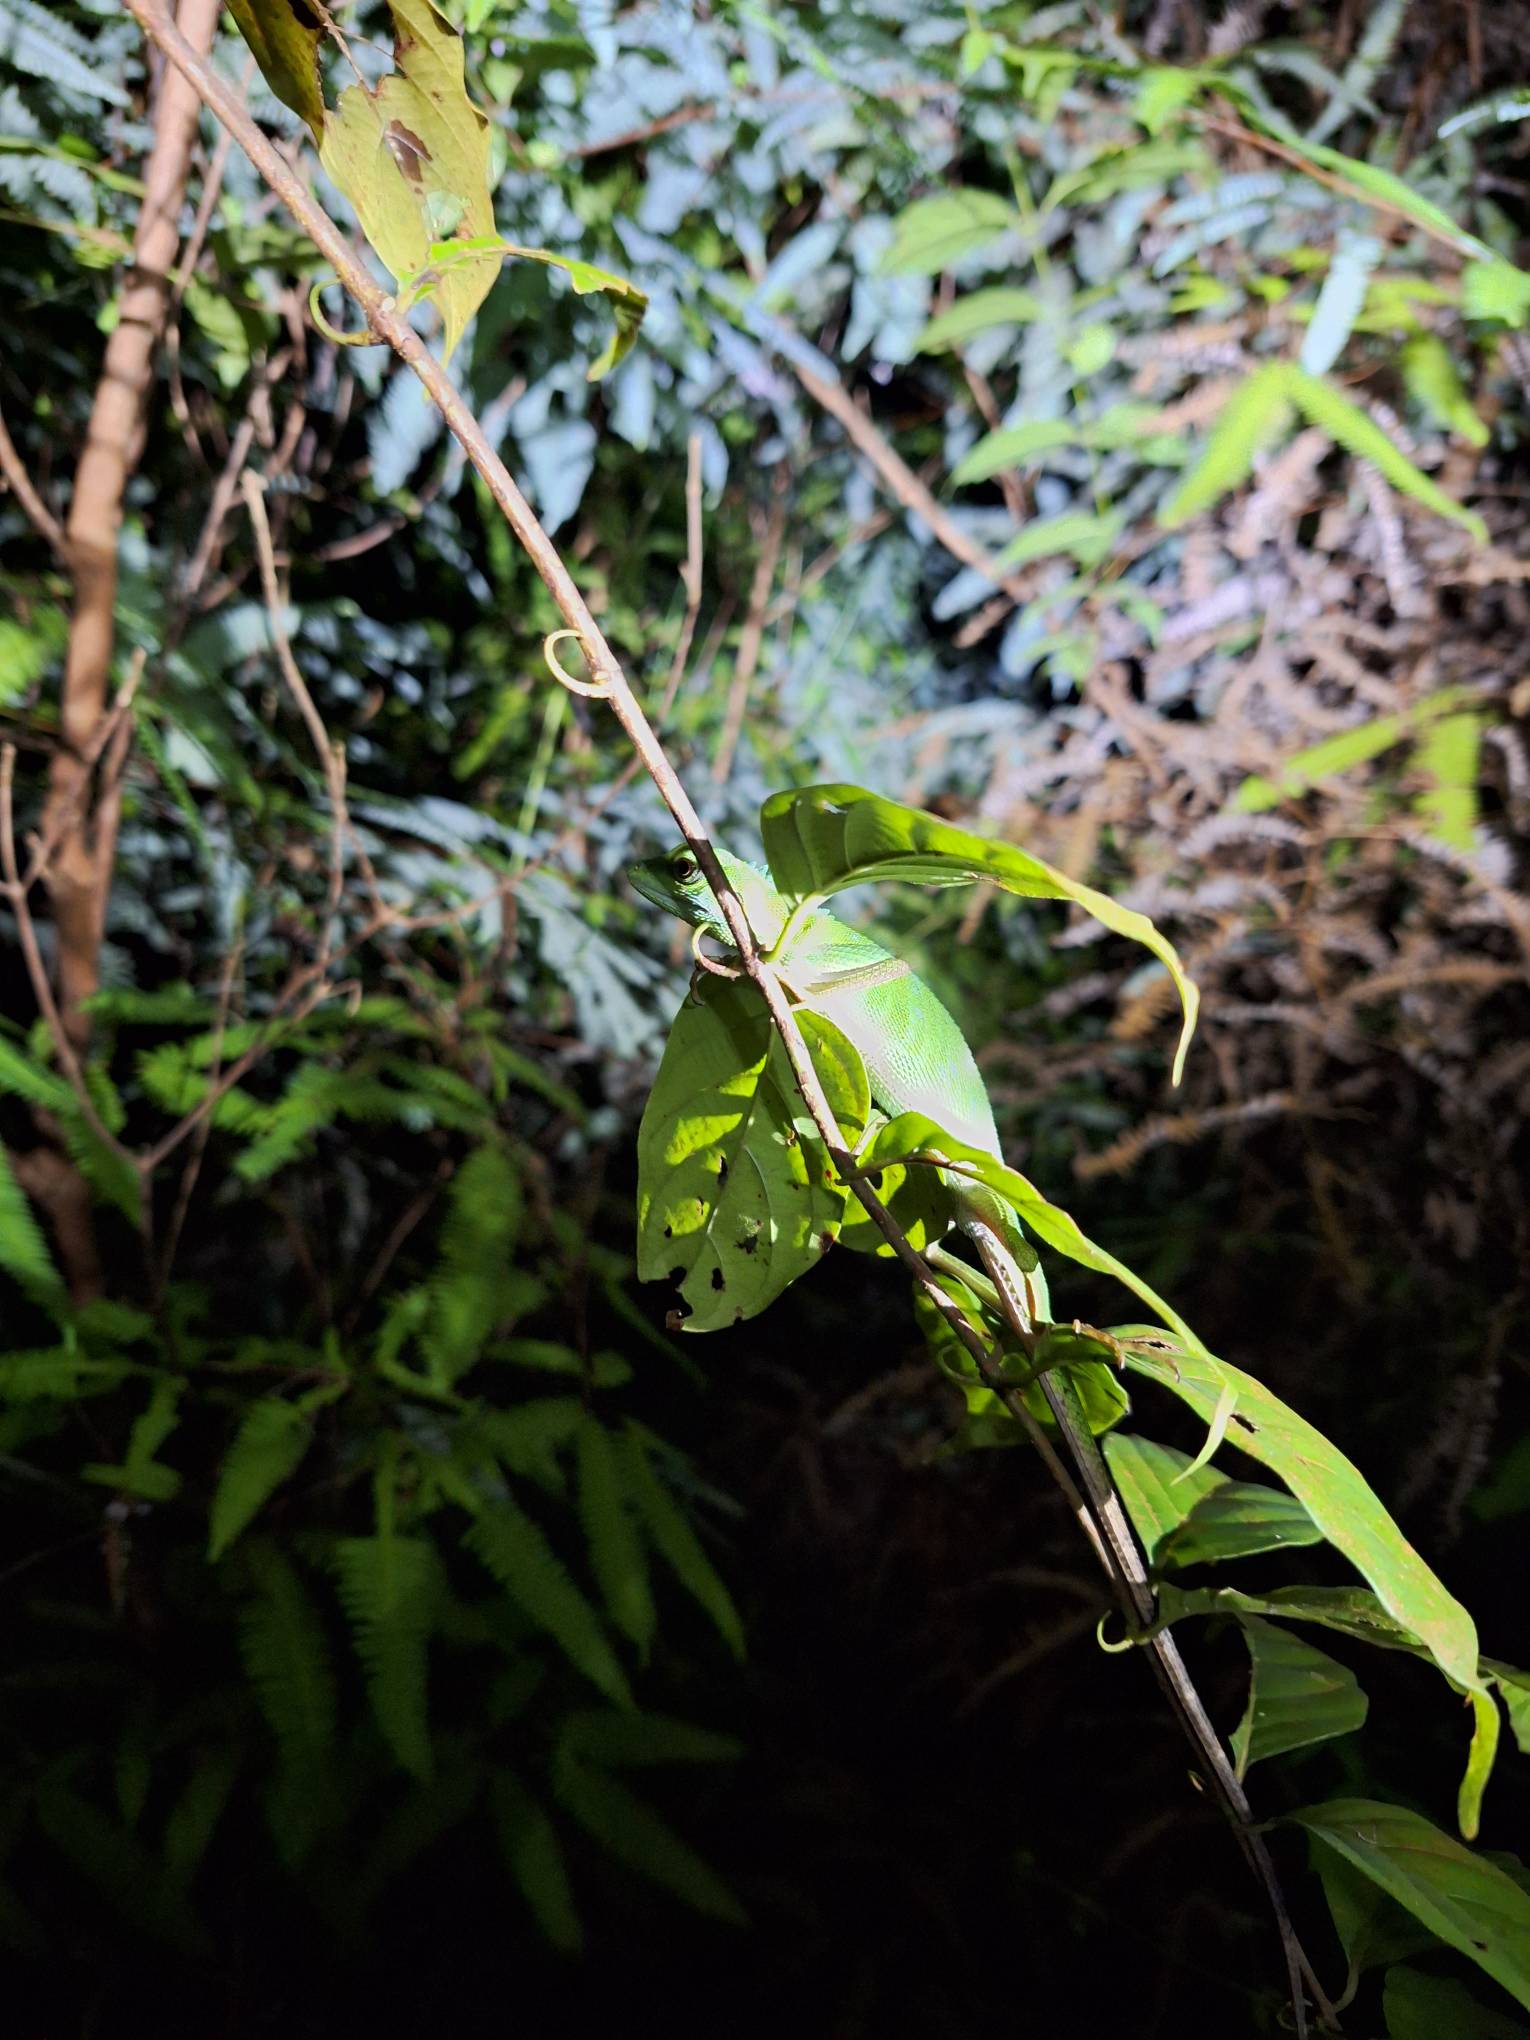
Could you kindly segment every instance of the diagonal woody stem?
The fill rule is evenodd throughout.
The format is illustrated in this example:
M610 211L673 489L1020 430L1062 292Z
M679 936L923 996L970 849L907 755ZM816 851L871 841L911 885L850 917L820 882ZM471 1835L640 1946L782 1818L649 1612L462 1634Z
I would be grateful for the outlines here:
M704 825L578 586L514 480L447 374L291 169L261 132L237 96L179 32L163 8L146 0L125 0L137 21L246 151L255 167L305 230L361 310L372 333L414 371L539 573L585 659L590 679L581 682L554 665L562 682L607 702L705 874L746 976L757 986L781 1042L800 1094L831 1159L883 1236L975 1360L985 1379L992 1379L992 1360L982 1335L946 1292L860 1171L840 1132L784 988L756 946L743 906L727 881ZM1204 1757L1208 1736L1224 1771L1227 1759L1196 1697L1194 1710L1204 1731L1181 1708L1179 1717ZM1075 1502L1078 1491L1050 1451L1048 1461ZM1297 2028L1304 2030L1305 2012L1298 1987L1295 1996ZM1113 1553L1106 1571L1117 1573L1122 1555ZM1235 1827L1247 1846L1247 1828L1235 1817Z

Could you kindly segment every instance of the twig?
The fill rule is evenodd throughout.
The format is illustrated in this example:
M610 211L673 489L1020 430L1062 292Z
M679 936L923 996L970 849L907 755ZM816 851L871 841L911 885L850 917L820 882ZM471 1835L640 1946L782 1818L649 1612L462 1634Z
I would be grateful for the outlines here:
M787 469L784 463L776 470L772 500L751 585L744 625L740 636L734 675L728 695L723 726L710 772L714 784L723 784L730 775L747 710L750 687L756 673L763 644L767 610L787 525Z
M963 529L901 457L841 384L815 367L805 341L779 317L773 316L761 328L808 394L841 425L850 441L866 459L893 497L927 526L946 551L963 564L983 574L1019 603L1028 597L1022 582L1000 569L994 558Z
M686 603L680 634L657 716L661 724L667 719L685 674L696 627L703 592L702 435L694 431L688 438L686 493L687 554L681 577Z
M327 970L333 942L334 927L343 888L345 839L352 832L346 803L344 748L330 737L294 657L281 619L281 599L276 579L272 542L263 499L263 484L259 476L246 469L239 482L253 530L268 626L284 680L305 722L324 771L331 812L330 879L321 932L318 965L321 974Z
M1411 228L1421 231L1460 257L1472 251L1465 243L1467 237L1455 235L1382 198L1366 188L1315 164L1303 153L1234 119L1203 112L1198 116L1198 124L1206 129L1260 150L1292 165L1308 177L1373 210L1399 220Z
M686 104L644 124L610 137L593 141L568 150L566 154L570 160L587 160L598 155L642 144L696 120L712 117L717 111L715 104L708 102Z
M68 548L63 527L47 506L32 480L10 436L2 413L0 413L0 474L13 492L22 509L41 537L45 539L61 563L67 568L70 563Z
M0 872L4 872L0 892L11 902L18 936L33 992L56 1052L88 1125L106 1147L120 1158L131 1162L131 1155L104 1124L86 1085L84 1072L58 1006L40 948L28 898L28 888L18 869L15 843L13 790L16 748L8 742L0 750Z

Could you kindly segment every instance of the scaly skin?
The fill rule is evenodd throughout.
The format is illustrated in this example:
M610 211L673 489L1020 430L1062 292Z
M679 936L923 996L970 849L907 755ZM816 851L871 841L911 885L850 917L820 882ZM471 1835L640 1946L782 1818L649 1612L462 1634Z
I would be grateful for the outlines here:
M907 963L821 909L798 913L756 868L719 849L718 858L745 911L757 943L797 1003L824 1015L851 1041L865 1062L873 1103L888 1120L908 1111L921 1114L962 1143L1002 1159L990 1103L971 1049L955 1020ZM1026 1321L1046 1321L1050 1312L1045 1283L1013 1208L992 1190L942 1170L939 1177L950 1199L951 1222L975 1242L990 1273L1004 1284ZM664 856L632 864L627 873L636 890L650 901L731 947L714 898L694 857L683 844Z

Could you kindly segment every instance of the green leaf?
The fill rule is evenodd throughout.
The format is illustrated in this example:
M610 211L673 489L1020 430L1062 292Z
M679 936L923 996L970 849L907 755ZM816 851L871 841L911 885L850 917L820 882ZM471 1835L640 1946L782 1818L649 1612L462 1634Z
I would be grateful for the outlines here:
M1212 74L1182 67L1153 66L1143 72L1133 97L1132 115L1151 136L1160 134L1173 115L1193 100L1211 81Z
M1270 363L1254 371L1228 396L1199 460L1158 513L1158 523L1167 528L1179 526L1217 503L1249 477L1256 454L1282 432L1290 416L1290 400L1285 363Z
M1492 258L1468 263L1462 273L1462 312L1466 318L1498 321L1515 328L1522 326L1530 314L1530 274L1505 260Z
M967 293L925 325L915 344L915 352L928 353L953 348L957 343L1000 326L1026 324L1042 316L1042 302L1030 291L1015 286L998 286Z
M1176 1567L1253 1555L1323 1542L1323 1535L1296 1497L1260 1484L1229 1480L1198 1504L1181 1529L1170 1538L1159 1561Z
M1024 226L1024 221L1010 201L983 190L958 189L917 200L893 219L894 237L879 266L885 273L932 275L989 246Z
M590 1709L565 1716L560 1745L577 1760L602 1768L680 1763L720 1763L737 1761L745 1747L738 1739L662 1715Z
M1486 525L1478 514L1468 510L1443 491L1396 447L1384 431L1340 389L1287 363L1283 368L1284 391L1303 415L1356 457L1370 461L1393 487L1436 514L1459 524L1484 546L1488 538Z
M1432 1975L1401 1965L1389 1969L1383 1988L1383 2010L1388 2040L1530 2040L1530 2027L1494 2008L1483 2005L1455 1978Z
M241 1551L240 1561L253 1582L254 1591L240 1606L240 1647L246 1673L268 1723L289 1757L304 1769L317 1770L333 1744L337 1706L335 1681L324 1628L312 1599L293 1565L272 1543L255 1541Z
M986 479L996 474L1018 466L1035 455L1081 443L1081 428L1074 422L1058 419L1041 419L996 429L983 436L956 465L950 478L954 487Z
M359 83L344 90L324 122L319 154L327 174L353 204L367 239L402 291L414 289L449 229L460 242L484 242L494 235L488 120L466 95L461 38L429 0L387 0L394 30L394 68L373 90ZM497 278L501 259L496 244L439 264L432 293L441 310L444 328L443 360L449 360L466 326Z
M1490 1677L1504 1704L1517 1747L1522 1754L1530 1755L1530 1673L1493 1659L1483 1659L1482 1668Z
M625 1867L661 1885L702 1914L736 1925L746 1924L746 1916L726 1884L649 1807L623 1784L575 1761L571 1755L560 1751L554 1765L554 1786L559 1801L580 1825Z
M0 1142L0 1267L35 1301L57 1315L68 1307L64 1287L27 1198L13 1174L8 1149Z
M1131 1371L1158 1382L1211 1422L1230 1387L1234 1400L1226 1440L1276 1473L1297 1497L1320 1532L1349 1559L1372 1587L1386 1612L1423 1643L1443 1671L1464 1688L1480 1688L1475 1627L1469 1614L1422 1561L1358 1471L1332 1443L1251 1376L1201 1350L1165 1341L1157 1331L1147 1331L1153 1347L1135 1345L1142 1328L1117 1328Z
M570 1662L607 1696L624 1708L633 1705L627 1679L602 1629L598 1616L557 1558L541 1529L508 1499L485 1509L469 1527L464 1541L505 1590L517 1607L558 1645Z
M1364 1723L1369 1703L1350 1670L1279 1626L1254 1617L1242 1617L1241 1624L1251 1657L1251 1682L1246 1712L1229 1740L1238 1778L1242 1779L1252 1763L1355 1731Z
M1433 719L1420 738L1416 754L1417 766L1428 784L1413 803L1430 834L1445 844L1468 851L1473 847L1478 817L1478 788L1482 726L1482 716L1470 712Z
M500 256L536 262L563 271L568 277L577 296L603 294L609 297L616 325L611 340L587 372L587 381L600 381L622 362L637 340L650 300L628 279L579 259L563 256L548 250L511 243L491 236L483 239L441 242L430 249L431 267L416 278L408 296L411 301L438 293L441 280L461 261L477 261L484 253L497 252Z
M306 122L316 142L321 142L326 113L320 84L319 53L323 35L323 18L303 0L228 0L229 10L273 94Z
M339 1539L331 1549L339 1595L351 1626L356 1652L365 1671L373 1713L387 1745L405 1771L424 1782L433 1777L434 1761L428 1720L427 1645L440 1593L436 1549L428 1540L387 1533Z
M182 1378L163 1374L156 1382L148 1404L132 1426L124 1459L120 1464L90 1463L80 1469L82 1479L137 1495L150 1502L171 1501L182 1485L181 1473L157 1460L157 1450L178 1424L180 1399L186 1384Z
M199 1761L166 1818L163 1849L164 1864L172 1877L184 1887L201 1864L237 1781L244 1753L235 1743L212 1747Z
M1055 554L1067 554L1086 567L1098 565L1112 550L1124 525L1120 514L1101 514L1085 511L1072 511L1032 521L998 555L994 565L1006 571Z
M489 1797L501 1848L515 1883L551 1945L572 1954L582 1946L583 1935L569 1885L562 1848L545 1809L512 1772L499 1769L491 1780Z
M708 1615L735 1657L742 1659L745 1653L744 1629L730 1595L701 1544L692 1525L652 1465L644 1436L629 1424L622 1442L627 1489L648 1537L678 1579Z
M1530 1897L1505 1872L1407 1808L1366 1799L1348 1799L1305 1808L1285 1817L1373 1880L1447 1944L1475 1962L1524 2005L1530 2008Z
M1490 428L1474 409L1445 342L1433 332L1418 332L1405 341L1399 352L1398 362L1408 393L1436 423L1473 446L1484 447L1490 439Z
M1227 804L1228 813L1257 813L1267 811L1284 800L1298 798L1388 750L1421 727L1472 699L1471 690L1461 687L1441 689L1396 714L1376 717L1290 756L1273 778L1250 775Z
M644 1548L633 1518L622 1477L620 1458L605 1427L592 1416L584 1416L577 1434L578 1503L592 1571L612 1620L633 1643L645 1663L655 1634L656 1618Z
M1227 1482L1227 1477L1209 1465L1193 1469L1190 1456L1140 1436L1115 1432L1104 1441L1104 1457L1130 1519L1152 1565L1157 1565L1159 1547L1187 1518L1197 1502Z
M294 1473L312 1441L313 1429L306 1415L291 1403L267 1397L250 1406L223 1460L209 1511L208 1559L215 1562L251 1521L274 1492Z
M768 862L777 888L794 899L823 898L857 884L894 880L943 886L984 880L1023 897L1071 901L1110 929L1143 945L1164 963L1179 993L1184 1016L1172 1077L1178 1083L1198 1010L1199 992L1186 975L1174 948L1147 917L1125 907L1013 846L961 830L930 814L850 785L828 784L772 795L762 806L760 827Z
M838 1233L846 1195L804 1110L763 1002L753 985L708 976L692 988L677 1015L640 1125L637 1270L641 1280L677 1276L690 1312L681 1329L706 1332L754 1316L826 1253ZM837 1029L818 1015L803 1015L803 1032L850 1145L857 1141L870 1109L864 1067Z
M208 1936L160 1861L136 1838L63 1783L49 1780L40 1787L35 1802L38 1821L51 1843L89 1884L93 1885L126 1920L150 1936L192 1956L205 1960L212 1952Z

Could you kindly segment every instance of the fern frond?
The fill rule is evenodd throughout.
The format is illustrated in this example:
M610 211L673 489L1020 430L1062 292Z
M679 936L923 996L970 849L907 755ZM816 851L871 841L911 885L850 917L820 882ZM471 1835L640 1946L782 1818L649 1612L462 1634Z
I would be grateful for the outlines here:
M703 1914L738 1926L748 1923L746 1914L722 1879L644 1802L619 1782L561 1753L554 1767L554 1788L560 1803L582 1827L624 1866L664 1887Z
M56 1314L65 1309L64 1287L27 1198L16 1180L6 1148L0 1143L0 1267L35 1301Z
M365 1671L374 1717L389 1747L403 1768L424 1783L433 1775L433 1757L428 1723L427 1644L439 1594L436 1554L428 1540L381 1534L338 1540L332 1552L339 1596L350 1624L357 1655Z
M21 1097L27 1102L56 1112L69 1109L73 1094L67 1081L44 1068L13 1041L0 1034L0 1091Z
M265 1398L253 1404L247 1411L222 1462L209 1512L208 1559L215 1562L251 1521L274 1492L294 1473L312 1441L313 1430L306 1416L292 1404L276 1398Z
M524 1279L510 1263L523 1209L519 1177L510 1154L500 1142L485 1141L466 1160L453 1179L440 1237L441 1263L428 1283L433 1307L421 1339L433 1379L446 1386L454 1382L475 1362L488 1336L500 1322L524 1308Z
M682 1583L704 1609L735 1656L741 1658L745 1655L744 1630L732 1599L680 1507L654 1470L642 1435L630 1424L621 1445L626 1488L650 1541Z
M301 1770L315 1769L333 1744L336 1718L336 1690L328 1643L318 1611L299 1574L288 1559L269 1543L254 1543L241 1556L255 1589L239 1610L241 1657L259 1706L284 1753Z
M184 1954L206 1957L212 1951L209 1938L160 1862L144 1844L63 1783L51 1779L39 1790L35 1802L38 1821L51 1843L126 1921Z
M24 73L43 79L66 92L118 106L129 105L129 95L118 81L117 52L106 55L51 11L32 0L0 0L0 58Z
M174 1882L184 1889L203 1860L236 1783L245 1753L235 1741L214 1744L198 1763L167 1817L163 1842L163 1860Z
M601 1691L625 1709L633 1704L626 1677L602 1630L598 1616L552 1550L541 1530L510 1501L485 1509L470 1526L464 1541L525 1615L556 1643L572 1663Z
M644 1547L635 1524L621 1478L621 1466L607 1430L596 1418L585 1414L577 1435L578 1506L592 1572L613 1622L634 1644L645 1663L657 1625Z
M565 1716L559 1744L577 1761L603 1768L678 1763L719 1763L737 1761L745 1747L737 1739L662 1715L589 1709Z
M515 1883L548 1940L561 1951L575 1952L582 1946L583 1934L570 1891L562 1849L552 1822L542 1805L512 1772L503 1769L495 1774L490 1785L490 1802L504 1857Z
M533 1479L553 1493L562 1493L566 1480L556 1453L576 1437L583 1415L583 1405L577 1397L536 1397L507 1409L483 1411L478 1422L478 1431L488 1449L513 1473Z

